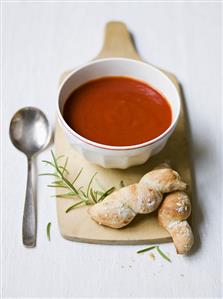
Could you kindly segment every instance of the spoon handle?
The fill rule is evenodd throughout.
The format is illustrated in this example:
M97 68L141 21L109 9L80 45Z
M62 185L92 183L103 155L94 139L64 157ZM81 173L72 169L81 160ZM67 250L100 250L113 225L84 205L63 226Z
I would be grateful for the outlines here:
M35 247L36 243L36 209L35 198L33 190L32 169L32 159L28 157L28 170L27 185L25 202L23 218L23 229L22 227L23 235L23 244L27 247Z

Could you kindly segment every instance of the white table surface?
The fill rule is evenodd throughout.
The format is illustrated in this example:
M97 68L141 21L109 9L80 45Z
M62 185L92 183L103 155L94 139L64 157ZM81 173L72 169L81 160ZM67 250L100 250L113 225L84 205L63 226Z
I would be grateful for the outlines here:
M222 195L220 187L222 177L221 128L222 111L220 108L222 79L221 74L221 3L215 3L89 3L32 3L28 1L13 3L6 1L3 5L3 95L3 167L2 221L3 251L2 260L3 278L2 297L37 298L106 297L139 297L154 298L158 297L181 298L221 297L222 207ZM98 53L102 45L104 24L110 20L121 20L125 22L134 35L139 52L144 59L175 73L183 86L186 99L193 138L192 147L197 193L193 202L193 227L196 239L196 245L191 255L186 257L177 256L172 243L160 245L164 252L169 253L172 260L171 264L156 256L155 262L151 260L148 254L137 255L136 250L145 246L109 246L84 244L67 241L61 237L58 229L55 202L46 186L49 181L46 177L38 179L38 233L37 246L34 250L24 248L21 241L21 227L26 179L26 158L12 146L8 137L8 129L11 116L21 107L29 105L41 108L47 115L52 125L54 124L58 81L60 75L63 71L88 61ZM49 150L41 154L37 161L39 173L45 168L40 161L50 157ZM46 239L46 223L52 221L51 242Z

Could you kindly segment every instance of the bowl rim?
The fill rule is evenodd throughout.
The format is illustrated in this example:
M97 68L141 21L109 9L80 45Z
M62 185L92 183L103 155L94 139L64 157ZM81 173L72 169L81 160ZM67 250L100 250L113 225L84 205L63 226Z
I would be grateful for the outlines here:
M78 67L73 70L70 74L63 79L59 87L57 94L57 114L60 122L71 135L85 143L94 147L106 150L124 151L129 150L134 150L146 147L155 143L159 141L168 135L175 127L177 123L180 114L181 104L179 92L174 84L165 73L160 70L152 65L143 61L127 58L117 57L111 58L104 58L96 59L92 61L82 64ZM162 76L166 78L176 91L178 103L178 107L175 118L172 122L170 126L161 134L155 138L146 142L138 144L126 146L114 146L98 143L84 137L79 134L72 129L66 122L60 110L60 95L63 88L65 84L73 75L79 71L84 68L101 62L105 62L106 61L128 61L128 62L140 64L146 67L150 67L154 71L158 72ZM169 103L171 106L172 109L171 103Z

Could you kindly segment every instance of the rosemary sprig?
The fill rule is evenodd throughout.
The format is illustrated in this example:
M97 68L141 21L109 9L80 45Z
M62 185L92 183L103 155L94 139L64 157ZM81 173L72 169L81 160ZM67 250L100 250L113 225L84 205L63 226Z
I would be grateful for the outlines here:
M83 170L84 169L80 169L80 170L73 180L70 180L66 177L69 173L67 168L68 162L68 158L65 158L65 162L61 166L58 161L65 156L60 156L56 158L52 150L51 153L52 161L44 160L42 161L51 167L52 167L54 172L50 172L39 174L44 175L55 177L55 181L51 182L47 187L57 188L61 188L66 189L67 192L61 194L57 194L56 197L61 198L67 198L72 199L78 198L80 201L76 202L66 209L68 210L64 211L67 213L76 207L84 204L86 205L98 203L100 201L101 201L115 190L115 186L104 191L96 190L93 189L92 184L97 174L96 172L90 179L85 192L83 186L79 187L76 187L75 184L79 178Z
M141 250L138 250L137 253L140 254L138 253L143 253L151 250L156 249L157 251L160 255L160 256L169 262L171 262L170 258L165 254L163 252L159 247L160 246L152 246L145 248Z
M48 240L50 241L51 237L50 239L50 235L51 223L50 221L47 225L46 230Z

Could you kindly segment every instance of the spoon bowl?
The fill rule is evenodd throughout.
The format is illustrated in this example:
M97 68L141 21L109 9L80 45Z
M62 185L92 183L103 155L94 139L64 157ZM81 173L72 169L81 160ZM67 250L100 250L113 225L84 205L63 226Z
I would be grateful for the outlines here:
M50 140L50 127L47 119L44 113L38 109L33 107L26 107L16 112L12 119L10 125L9 132L10 138L15 147L26 155L28 160L28 170L27 185L25 203L23 219L23 244L28 247L34 247L36 244L36 208L35 199L32 176L32 157L44 149L48 144Z
M50 134L49 129L49 124L47 119L43 112L36 108L32 107L26 107L16 112L11 121L10 128L10 137L12 142L15 146L18 149L28 156L30 157L42 150L48 143Z

